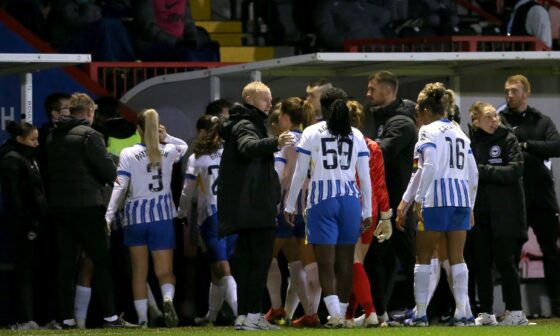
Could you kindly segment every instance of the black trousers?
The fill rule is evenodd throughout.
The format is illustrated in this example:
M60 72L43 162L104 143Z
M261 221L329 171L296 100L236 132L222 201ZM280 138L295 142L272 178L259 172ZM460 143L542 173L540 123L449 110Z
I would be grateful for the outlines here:
M520 287L520 280L516 263L517 257L519 252L520 242L519 238L495 238L489 223L477 223L468 237L471 239L474 252L474 262L469 267L475 267L475 278L480 308L480 312L493 313L493 303L494 299L493 294L494 287L493 270L494 263L501 276L502 282L502 293L506 308L508 311L522 310Z
M408 229L404 232L393 229L393 234L390 240L380 243L374 238L364 262L364 266L370 280L373 300L378 315L381 315L387 311L396 280L397 272L397 258L400 263L405 278L405 282L403 286L403 291L399 292L399 302L402 302L408 309L412 309L415 305L413 288L414 284L415 244L416 231Z
M61 319L72 319L74 315L74 300L75 278L80 248L91 258L95 271L95 294L101 310L103 317L115 316L113 283L111 269L111 261L108 238L104 216L106 209L102 206L97 207L77 208L59 208L54 211L57 228L57 234L59 261L58 289Z
M265 291L268 272L272 258L272 253L275 236L275 227L270 228L254 229L249 229L239 232L234 254L231 261L233 274L237 283L238 307L238 315L246 315L249 313L261 313L263 295Z
M527 217L528 223L533 229L540 247L543 253L543 262L546 286L552 305L555 314L560 316L560 250L557 244L559 237L559 218L556 210L527 207Z
M16 302L17 322L22 323L34 320L34 286L37 264L37 239L29 240L26 232L18 229L15 238L16 245L15 250L16 253L15 258L14 269L16 293Z

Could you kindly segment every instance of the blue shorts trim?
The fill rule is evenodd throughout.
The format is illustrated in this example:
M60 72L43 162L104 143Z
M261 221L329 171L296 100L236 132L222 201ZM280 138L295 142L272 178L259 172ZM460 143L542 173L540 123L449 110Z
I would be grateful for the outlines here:
M305 223L303 215L295 215L295 222L293 227L286 223L283 215L277 216L278 224L276 231L276 238L283 239L289 239L293 237L297 239L305 239Z
M443 232L454 231L465 231L470 230L470 221L471 209L468 207L437 207L433 208L426 208L422 209L424 231L439 231Z
M339 196L323 200L307 210L307 232L308 242L312 244L355 244L360 236L361 218L361 207L359 198L351 196Z
M174 249L176 245L175 232L172 220L161 220L163 221L158 221L124 226L124 244L129 247L138 246L147 246L150 251L164 250L169 249Z
M208 217L198 229L207 249L207 253L210 263L229 260L233 254L235 248L235 244L238 235L236 234L229 235L223 238L219 238L218 221L218 214L214 214Z

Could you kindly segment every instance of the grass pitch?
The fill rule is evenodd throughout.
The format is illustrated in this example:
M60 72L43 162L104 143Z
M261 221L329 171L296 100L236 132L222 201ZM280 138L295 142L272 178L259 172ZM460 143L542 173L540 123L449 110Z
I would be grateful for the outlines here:
M449 335L458 336L484 335L493 336L560 336L560 319L546 319L542 320L531 320L535 325L526 326L496 327L447 327L437 326L421 328L408 328L404 327L394 328L350 329L340 329L336 330L326 329L298 329L284 326L281 330L273 331L237 331L232 327L185 327L169 329L142 329L126 330L104 329L93 329L74 331L54 331L50 330L32 331L20 331L0 330L0 335L57 335L68 336L73 335L86 336L90 335L101 336L106 335L173 336L177 335L186 336L208 336L237 334L241 336L246 334L250 336L266 335L311 336L345 335L413 336L445 336Z

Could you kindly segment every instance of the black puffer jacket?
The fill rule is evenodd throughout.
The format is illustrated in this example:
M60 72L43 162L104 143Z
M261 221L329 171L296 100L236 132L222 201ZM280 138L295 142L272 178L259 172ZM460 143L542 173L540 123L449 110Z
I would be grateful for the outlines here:
M560 157L560 136L552 120L534 108L529 106L525 112L521 113L511 111L507 109L500 114L502 122L514 129L514 133L520 143L527 142L527 150L523 149L524 165L524 184L526 201L527 207L552 209L558 211L558 205L552 173L545 165L544 160L554 157Z
M278 176L274 169L274 160L273 153L278 151L278 138L267 136L265 113L250 105L245 104L236 106L231 110L229 119L225 121L220 130L220 135L225 141L220 166L218 185L218 214L220 235L224 236L236 232L246 229L274 227L278 204L280 200L280 186Z
M11 230L19 234L23 234L27 235L30 231L37 232L39 227L39 222L43 219L46 212L46 200L40 172L35 157L35 148L30 147L19 143L15 141L9 140L0 149L0 184L8 222Z
M413 161L414 147L417 140L417 130L414 117L415 109L415 103L411 101L398 98L388 106L376 109L365 121L365 135L376 141L382 150L385 167L386 182L389 198L390 205L396 216L396 210L406 189L413 170ZM416 229L416 224L413 216L407 216L406 227L412 229Z
M497 238L527 238L527 226L523 185L523 157L517 140L512 131L504 126L500 126L493 135L478 129L471 132L471 147L478 165L479 177L478 189L474 211L475 215L475 224L477 218L484 218L490 221L493 234Z
M116 167L110 155L107 151L102 135L91 128L86 120L63 116L56 122L56 127L48 138L47 145L49 193L49 207L90 207L104 205L103 188L105 184L112 183L116 177Z

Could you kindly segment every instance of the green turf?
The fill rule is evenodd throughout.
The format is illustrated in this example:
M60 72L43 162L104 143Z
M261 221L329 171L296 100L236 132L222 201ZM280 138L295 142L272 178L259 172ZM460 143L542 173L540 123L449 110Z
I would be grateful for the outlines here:
M498 336L521 336L560 335L560 319L548 319L546 320L532 320L538 324L530 326L502 327L447 327L403 328L347 329L332 330L326 329L299 329L284 327L278 331L237 331L230 327L189 327L169 329L118 330L112 329L94 329L78 331L18 331L0 330L0 335L79 335L83 336L90 335L134 335L147 336L151 335L166 336L182 335L186 336L195 335L205 336L239 334L252 336L273 334L278 335L309 336L346 335L377 335L400 336L442 336L446 335L461 336L479 335Z

